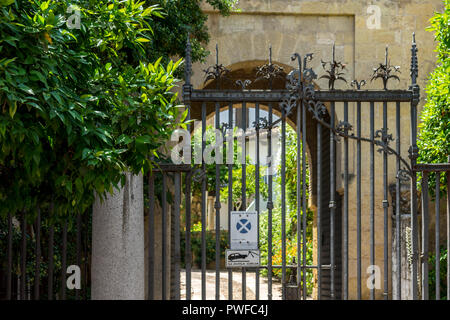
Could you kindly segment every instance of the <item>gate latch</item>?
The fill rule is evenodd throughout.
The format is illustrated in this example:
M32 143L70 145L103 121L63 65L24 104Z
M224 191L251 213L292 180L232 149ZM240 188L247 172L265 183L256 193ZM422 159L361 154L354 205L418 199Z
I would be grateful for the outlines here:
M297 283L297 270L295 258L293 258L292 263L291 272L288 283L284 283L285 289L285 299L288 300L299 300L300 298L300 287Z

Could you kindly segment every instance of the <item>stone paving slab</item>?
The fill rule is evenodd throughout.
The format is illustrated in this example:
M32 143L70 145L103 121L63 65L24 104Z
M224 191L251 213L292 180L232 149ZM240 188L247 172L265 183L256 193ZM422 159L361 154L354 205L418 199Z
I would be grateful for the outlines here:
M201 270L192 270L191 275L191 300L201 300L201 281L202 277ZM206 300L215 300L215 295L216 275L215 270L206 270ZM256 277L255 272L251 272L247 271L246 284L246 300L255 300L255 295ZM233 299L236 300L242 299L242 275L240 271L233 271L232 277L233 281ZM221 270L220 273L220 300L228 300L228 271ZM260 276L260 299L264 300L268 299L268 278L266 277ZM272 284L272 290L273 300L281 300L281 282L276 279L273 279ZM186 299L186 274L185 270L181 270L181 298L182 300Z

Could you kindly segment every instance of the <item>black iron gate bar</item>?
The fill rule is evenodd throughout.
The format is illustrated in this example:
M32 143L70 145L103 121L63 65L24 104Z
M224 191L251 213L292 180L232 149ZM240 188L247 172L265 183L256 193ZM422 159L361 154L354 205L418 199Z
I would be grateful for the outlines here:
M280 102L285 101L292 96L292 90L253 90L247 89L242 91L230 90L226 91L205 89L192 89L191 93L190 102L208 102L214 100L214 102L237 103L247 102L256 103L261 103ZM339 90L331 91L324 91L318 90L314 92L314 100L324 102L411 102L414 97L414 91L410 90L391 90L387 91L381 90L370 90L358 91L354 90L348 91ZM309 99L309 93L301 92L297 95L299 100Z
M48 220L47 249L47 261L44 261L42 246L41 242L43 241L42 228L41 207L36 207L36 217L32 226L27 225L26 212L22 212L17 218L20 219L20 231L21 237L19 250L13 252L13 218L11 214L8 214L7 221L7 242L6 285L5 299L10 300L27 300L31 299L36 300L40 299L43 292L42 288L46 288L47 300L54 300L55 289L59 291L58 299L62 300L66 299L67 240L68 232L68 225L67 220L60 222L62 243L61 241L61 265L60 284L59 289L55 287L55 270L54 250L55 224ZM83 227L82 215L77 213L75 219L76 232L75 237L76 248L75 261L80 270L83 270L82 277L82 290L76 289L74 297L77 301L81 298L80 291L83 298L87 300L88 272L88 259L87 244L88 240L86 231ZM27 242L27 238L32 238L34 245L34 280L32 284L26 273L28 258L27 253L28 247ZM19 263L19 268L20 272L17 278L17 283L14 293L13 282L13 263L15 257ZM41 281L42 277L41 267L45 262L47 266L47 273L46 282ZM34 231L34 240L27 230L31 226ZM53 214L53 204L51 204L49 210L51 217ZM84 235L84 247L82 253L82 238ZM90 218L87 214L84 214L85 220ZM85 221L85 225L89 222Z
M148 299L151 300L155 299L155 253L155 242L156 244L155 231L156 227L155 220L155 206L156 202L155 189L155 176L158 174L162 175L161 213L161 299L165 300L169 299L180 300L180 268L181 262L180 231L181 186L182 174L185 173L186 181L186 190L185 194L186 206L186 224L189 224L190 231L190 194L192 171L191 165L178 165L167 163L161 163L149 173L148 180L149 211L148 226L149 245L148 248L148 276L147 280L148 292ZM170 240L172 252L168 253L167 238L167 225L168 205L167 194L168 190L167 181L169 173L173 175L174 192L173 209L173 219L170 224L171 228L171 235ZM173 259L170 264L170 291L168 297L167 286L168 280L166 271L169 254ZM190 268L191 260L186 258L186 268ZM187 233L186 243L190 245L190 233ZM190 246L185 249L190 250Z

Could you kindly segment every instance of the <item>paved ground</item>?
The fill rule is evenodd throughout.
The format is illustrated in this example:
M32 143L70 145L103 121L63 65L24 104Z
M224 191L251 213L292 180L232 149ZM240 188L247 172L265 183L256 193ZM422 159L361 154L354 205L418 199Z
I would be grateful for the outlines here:
M201 270L192 270L191 277L191 296L192 300L201 300ZM206 270L206 300L215 300L215 270ZM256 278L254 272L247 272L246 283L246 300L255 300L255 294ZM242 276L241 272L233 272L232 278L233 280L233 299L235 300L242 299ZM228 271L220 271L220 300L228 300ZM260 276L260 299L264 300L268 298L268 278ZM281 300L281 283L275 279L272 280L272 290L273 300ZM181 299L186 299L186 274L185 270L182 270L181 275Z

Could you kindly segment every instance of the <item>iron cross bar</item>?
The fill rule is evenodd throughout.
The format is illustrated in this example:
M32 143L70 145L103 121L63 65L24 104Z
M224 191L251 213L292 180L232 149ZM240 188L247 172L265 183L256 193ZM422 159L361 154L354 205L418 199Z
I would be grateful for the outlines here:
M247 102L258 103L281 102L290 98L292 91L286 89L284 90L204 90L192 90L191 102L212 102L235 103ZM318 101L327 102L378 102L390 101L393 102L410 102L413 98L413 90L367 90L363 91L351 90L316 90L315 97ZM304 93L299 91L298 99L304 99Z

